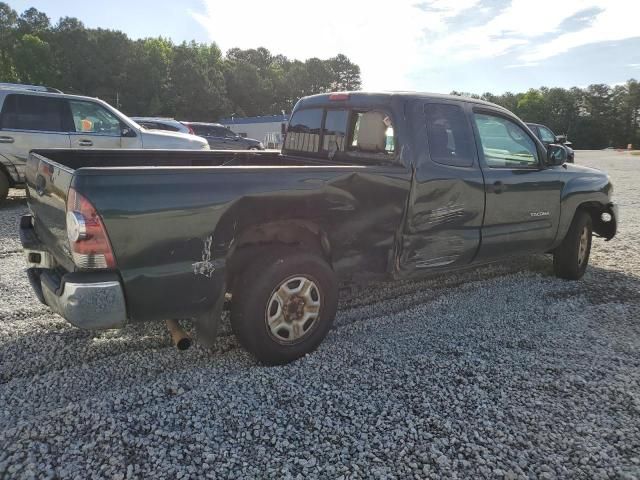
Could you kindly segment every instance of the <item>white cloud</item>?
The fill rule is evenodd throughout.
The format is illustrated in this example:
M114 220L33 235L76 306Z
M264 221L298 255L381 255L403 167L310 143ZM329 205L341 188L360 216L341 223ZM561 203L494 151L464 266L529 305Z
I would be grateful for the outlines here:
M565 33L550 41L534 47L530 53L522 56L525 61L538 61L546 59L558 54L566 52L573 48L592 43L610 41L615 41L640 36L637 17L640 12L640 3L630 1L610 0L599 7L603 10L595 19L592 24L579 31Z
M632 21L640 15L640 2L624 0L514 0L483 23L467 26L454 20L457 15L463 14L469 18L486 18L492 10L479 0L324 0L319 3L309 3L292 0L263 1L259 0L238 0L234 2L203 0L204 12L191 12L194 18L208 30L210 38L224 50L234 47L249 48L263 46L275 53L282 53L291 58L304 59L311 57L327 58L341 52L361 66L364 87L368 89L392 89L414 88L410 80L410 73L439 70L477 60L488 59L510 54L512 62L510 68L529 67L555 55L586 44L640 36L640 32ZM563 33L560 28L563 21L575 14L594 7L601 11L590 24L586 22L579 31ZM427 8L419 8L421 2Z
M286 0L268 2L261 0L238 0L234 2L222 2L214 0L204 0L205 12L191 12L195 19L206 28L211 39L224 50L234 47L251 48L263 46L275 53L281 53L291 58L304 59L312 57L328 58L342 52L361 67L364 86L369 89L399 89L411 87L406 76L423 61L424 28L444 30L444 20L475 4L477 0L462 0L458 2L441 1L433 2L439 10L438 15L418 9L415 4L420 0L326 0L314 3Z

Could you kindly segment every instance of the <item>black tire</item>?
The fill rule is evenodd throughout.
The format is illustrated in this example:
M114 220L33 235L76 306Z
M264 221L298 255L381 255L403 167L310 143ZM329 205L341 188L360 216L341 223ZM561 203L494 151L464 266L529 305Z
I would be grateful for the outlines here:
M586 211L578 210L575 215L571 225L562 243L553 253L554 273L560 278L571 280L578 280L583 276L586 270L588 263L592 241L592 220L590 215ZM583 235L587 235L585 240Z
M0 171L0 204L3 203L6 198L7 198L10 186L9 180L7 177L4 173L5 172Z
M231 322L232 328L240 343L262 363L270 365L276 365L288 363L313 351L319 346L331 327L337 310L338 282L334 272L324 259L319 255L294 249L283 248L269 253L246 268L235 283L232 295ZM294 294L287 296L285 304L274 301L274 296L283 289L290 290L304 287L305 295ZM281 311L281 323L281 329L277 331L268 325L268 316L276 314ZM311 313L307 321L307 304L311 307L311 302L317 302L313 308L317 310L317 314ZM289 329L293 339L282 338ZM272 306L276 305L275 312Z

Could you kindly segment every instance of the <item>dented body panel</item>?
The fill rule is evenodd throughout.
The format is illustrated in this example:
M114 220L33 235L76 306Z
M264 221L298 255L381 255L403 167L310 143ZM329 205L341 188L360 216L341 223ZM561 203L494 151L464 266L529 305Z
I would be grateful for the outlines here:
M524 171L488 169L471 118L474 107L492 111L522 123L507 111L490 104L453 97L406 94L361 94L334 105L326 94L301 100L295 109L323 106L382 110L393 120L395 153L385 162L339 154L330 158L285 150L282 154L270 152L59 150L31 152L27 172L27 186L34 230L61 269L81 276L82 270L72 265L65 240L64 209L68 187L90 200L104 223L114 254L126 304L128 322L197 317L213 310L247 264L271 245L298 245L323 255L342 281L362 281L374 278L410 278L502 258L508 255L549 251L561 242L577 209L589 207L597 214L616 211L611 205L612 186L604 173L576 166L544 166ZM453 166L435 162L425 130L425 114L433 103L462 105L472 134L473 158L468 166ZM609 237L615 235L615 217L613 223L594 224L596 232ZM545 147L535 138L541 159Z

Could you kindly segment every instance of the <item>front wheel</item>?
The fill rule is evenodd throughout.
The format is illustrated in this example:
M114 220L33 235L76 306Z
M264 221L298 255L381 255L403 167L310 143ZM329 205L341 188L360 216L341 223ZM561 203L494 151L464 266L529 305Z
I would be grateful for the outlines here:
M562 243L554 252L554 272L558 277L571 280L578 280L583 276L586 270L588 263L592 241L592 220L590 215L586 212L582 211L577 211L569 230Z
M231 315L232 327L241 344L260 361L270 365L285 364L315 350L326 336L333 322L337 308L337 281L334 272L323 258L316 254L283 248L266 256L246 269L234 285Z

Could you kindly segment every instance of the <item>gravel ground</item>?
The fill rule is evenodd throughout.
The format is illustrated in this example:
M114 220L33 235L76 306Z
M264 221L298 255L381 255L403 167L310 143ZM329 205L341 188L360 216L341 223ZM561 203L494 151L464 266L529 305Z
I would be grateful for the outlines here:
M577 152L577 162L603 168L612 176L623 222L613 241L594 240L591 266L582 282L565 282L552 277L550 257L536 256L420 282L372 285L343 295L335 327L318 351L287 367L259 367L238 345L225 324L216 352L197 347L178 353L161 325L144 325L102 333L76 330L36 301L26 281L16 230L18 215L27 209L18 191L0 211L0 477L9 478L472 478L640 478L640 190L640 158L618 153Z

